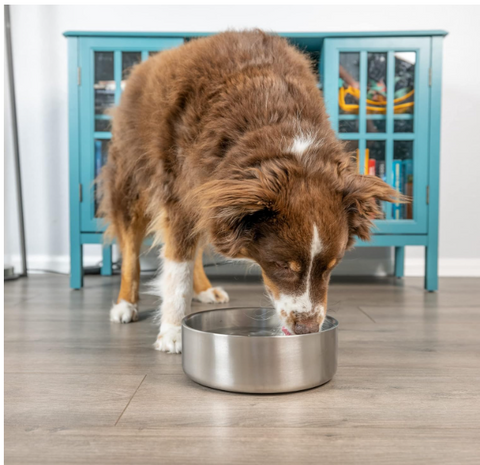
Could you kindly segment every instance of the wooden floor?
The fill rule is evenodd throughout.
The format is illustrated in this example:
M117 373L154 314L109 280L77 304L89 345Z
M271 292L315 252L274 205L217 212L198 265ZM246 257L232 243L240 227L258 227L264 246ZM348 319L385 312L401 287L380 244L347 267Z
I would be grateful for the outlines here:
M333 381L319 388L299 393L279 395L242 395L211 390L189 381L181 370L181 356L159 353L151 348L158 331L152 320L155 298L146 295L142 301L140 322L123 325L108 322L108 310L119 285L118 277L88 277L83 291L70 291L67 276L39 275L5 284L5 463L84 464L123 464L146 463L178 464L283 463L353 463L478 464L480 460L480 279L441 279L439 293L424 293L421 279L338 280L331 285L329 313L339 320L339 369ZM230 306L259 305L266 302L261 284L232 283L224 285L231 297ZM194 310L212 307L194 303Z

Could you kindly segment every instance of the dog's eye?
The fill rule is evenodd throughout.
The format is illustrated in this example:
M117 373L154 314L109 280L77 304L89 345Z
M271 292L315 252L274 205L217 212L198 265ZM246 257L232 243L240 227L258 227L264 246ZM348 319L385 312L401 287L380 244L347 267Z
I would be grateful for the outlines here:
M284 270L290 270L290 267L288 263L287 262L275 261L274 264L277 269Z

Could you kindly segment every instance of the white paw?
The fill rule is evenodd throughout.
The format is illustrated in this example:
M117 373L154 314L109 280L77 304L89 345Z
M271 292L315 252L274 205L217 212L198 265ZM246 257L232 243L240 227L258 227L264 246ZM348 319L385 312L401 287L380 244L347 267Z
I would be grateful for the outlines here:
M219 287L213 287L194 295L194 300L204 303L225 303L229 302L229 297L227 293L223 289Z
M127 323L138 320L138 315L137 306L128 302L122 299L118 304L113 305L110 311L110 321L120 323Z
M170 353L181 353L182 349L181 329L181 325L175 325L164 323L161 326L160 332L157 338L157 340L154 344L154 348L157 350Z

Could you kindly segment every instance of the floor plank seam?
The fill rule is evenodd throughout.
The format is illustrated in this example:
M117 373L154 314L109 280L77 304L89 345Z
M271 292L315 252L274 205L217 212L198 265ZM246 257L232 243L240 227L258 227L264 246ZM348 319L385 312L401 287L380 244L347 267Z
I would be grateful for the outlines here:
M122 417L128 407L136 394L147 376L147 374L145 374L145 375L141 381L138 386L129 400L127 404L121 413L119 417L115 423L114 426L117 426L118 423Z
M356 307L366 316L373 322L376 324L376 323L375 319L368 314L368 313L363 310L361 306Z

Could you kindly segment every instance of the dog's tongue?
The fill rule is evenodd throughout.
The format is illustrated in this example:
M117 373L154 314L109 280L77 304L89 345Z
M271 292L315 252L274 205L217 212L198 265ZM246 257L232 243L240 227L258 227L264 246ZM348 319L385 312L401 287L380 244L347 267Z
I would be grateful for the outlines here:
M284 327L282 327L282 331L285 335L290 336L288 335L293 335Z

